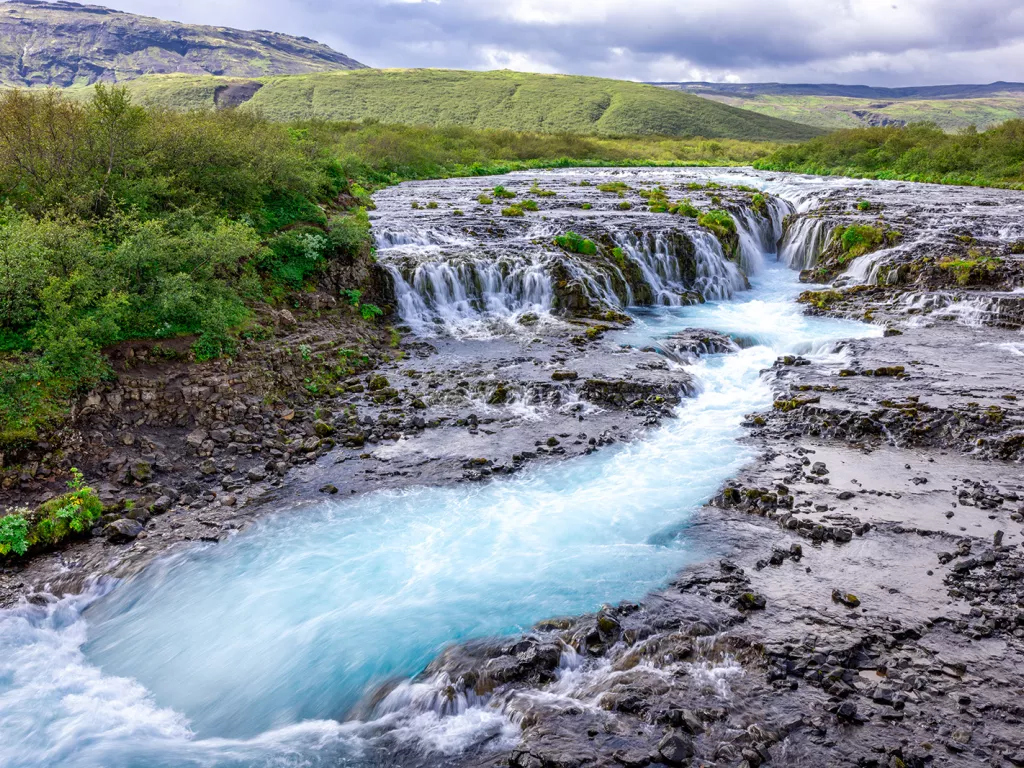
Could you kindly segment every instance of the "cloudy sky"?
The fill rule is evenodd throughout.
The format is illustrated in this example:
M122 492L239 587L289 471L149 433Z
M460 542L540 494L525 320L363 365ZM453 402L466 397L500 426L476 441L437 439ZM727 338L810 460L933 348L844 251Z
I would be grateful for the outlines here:
M124 10L186 22L272 30L311 37L374 67L506 68L529 71L586 74L640 80L827 82L892 86L1024 80L1024 2L1018 0L672 0L90 0Z

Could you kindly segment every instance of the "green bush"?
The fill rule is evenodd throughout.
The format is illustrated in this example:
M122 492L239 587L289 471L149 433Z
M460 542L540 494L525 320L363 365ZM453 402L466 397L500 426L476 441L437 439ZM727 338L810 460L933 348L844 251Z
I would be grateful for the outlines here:
M553 241L555 245L567 251L587 255L595 255L597 251L596 243L572 231L565 232L565 234L556 236Z
M592 204L588 202L584 202L581 206L582 211L583 210L591 210L593 206L592 205Z
M524 212L522 208L518 205L512 205L501 210L501 215L508 217L519 217L524 216Z
M833 241L838 242L840 247L840 254L839 259L840 263L845 263L876 249L885 242L885 230L881 227L870 225L852 225L837 227L832 234Z
M36 511L16 511L0 518L0 555L14 554L24 556L31 548L55 545L70 537L88 531L102 515L103 507L94 489L85 485L83 474L76 468L71 468L72 479L68 483L69 492L43 503Z
M632 207L631 202L623 200L617 206L619 210L630 210Z
M699 215L697 221L698 224L712 230L717 235L722 236L735 235L737 231L735 221L727 211L715 209Z
M484 205L488 205L493 204L494 200L490 197L485 194L480 194L477 199L480 204Z
M639 192L640 196L647 200L649 212L660 213L668 212L671 206L665 190L661 187L657 187L652 190Z
M359 308L361 317L365 320L369 321L383 315L383 310L377 305L371 303L361 304Z
M516 192L506 189L503 185L499 185L493 188L493 195L495 199L511 199L516 197Z
M751 208L757 213L763 216L767 216L769 211L767 200L764 195L759 192L755 192L752 196L751 201Z
M617 181L615 182L608 182L600 184L597 187L599 191L613 193L618 193L623 192L629 189L629 187L625 182Z
M525 211L538 211L538 205L536 201L529 199L524 199L518 206Z
M698 218L700 215L700 210L692 204L689 198L686 198L670 209L670 212L692 218Z
M915 181L1024 188L1024 119L1012 119L983 132L970 129L949 135L933 124L921 123L904 126L873 127L841 130L805 142L781 147L768 157L757 160L754 165L760 169L873 178L902 179Z
M12 553L19 556L26 554L29 547L29 524L22 513L13 513L0 518L0 556L4 556Z

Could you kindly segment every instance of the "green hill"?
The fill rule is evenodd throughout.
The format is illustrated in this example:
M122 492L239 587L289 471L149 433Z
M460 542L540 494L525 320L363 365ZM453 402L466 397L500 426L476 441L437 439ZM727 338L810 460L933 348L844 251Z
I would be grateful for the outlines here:
M932 122L947 131L953 131L972 125L984 129L1010 119L1024 117L1024 83L995 83L987 85L957 85L910 88L875 88L859 86L760 84L664 83L660 87L691 93L712 100L765 115L817 126L829 130L854 127L903 125L916 122Z
M550 133L567 132L605 136L620 135L696 136L756 140L803 140L823 133L820 129L753 113L688 94L638 83L580 76L528 74L508 71L412 70L384 70L365 69L246 79L187 75L149 75L125 83L137 101L179 109L227 106L256 109L273 119L379 120L383 122L435 126L447 125ZM84 95L92 89L75 89Z

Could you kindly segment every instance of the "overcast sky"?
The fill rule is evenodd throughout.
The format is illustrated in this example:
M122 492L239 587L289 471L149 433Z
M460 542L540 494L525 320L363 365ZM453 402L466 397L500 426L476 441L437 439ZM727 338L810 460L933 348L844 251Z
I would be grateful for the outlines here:
M529 71L586 74L638 80L673 80L827 82L892 86L1024 80L1024 0L658 0L90 0L123 10L186 22L272 30L311 37L374 67L506 68Z

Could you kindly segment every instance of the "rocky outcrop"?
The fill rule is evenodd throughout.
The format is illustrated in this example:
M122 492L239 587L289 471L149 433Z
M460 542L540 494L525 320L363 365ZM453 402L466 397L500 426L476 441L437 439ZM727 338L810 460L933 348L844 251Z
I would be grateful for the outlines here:
M99 6L36 0L11 0L0 5L0 84L17 87L82 85L97 82L118 82L146 74L181 73L250 77L362 68L366 66L314 40L266 31L246 31L212 26L190 25L117 11ZM218 103L231 104L254 86L243 85L218 94Z

